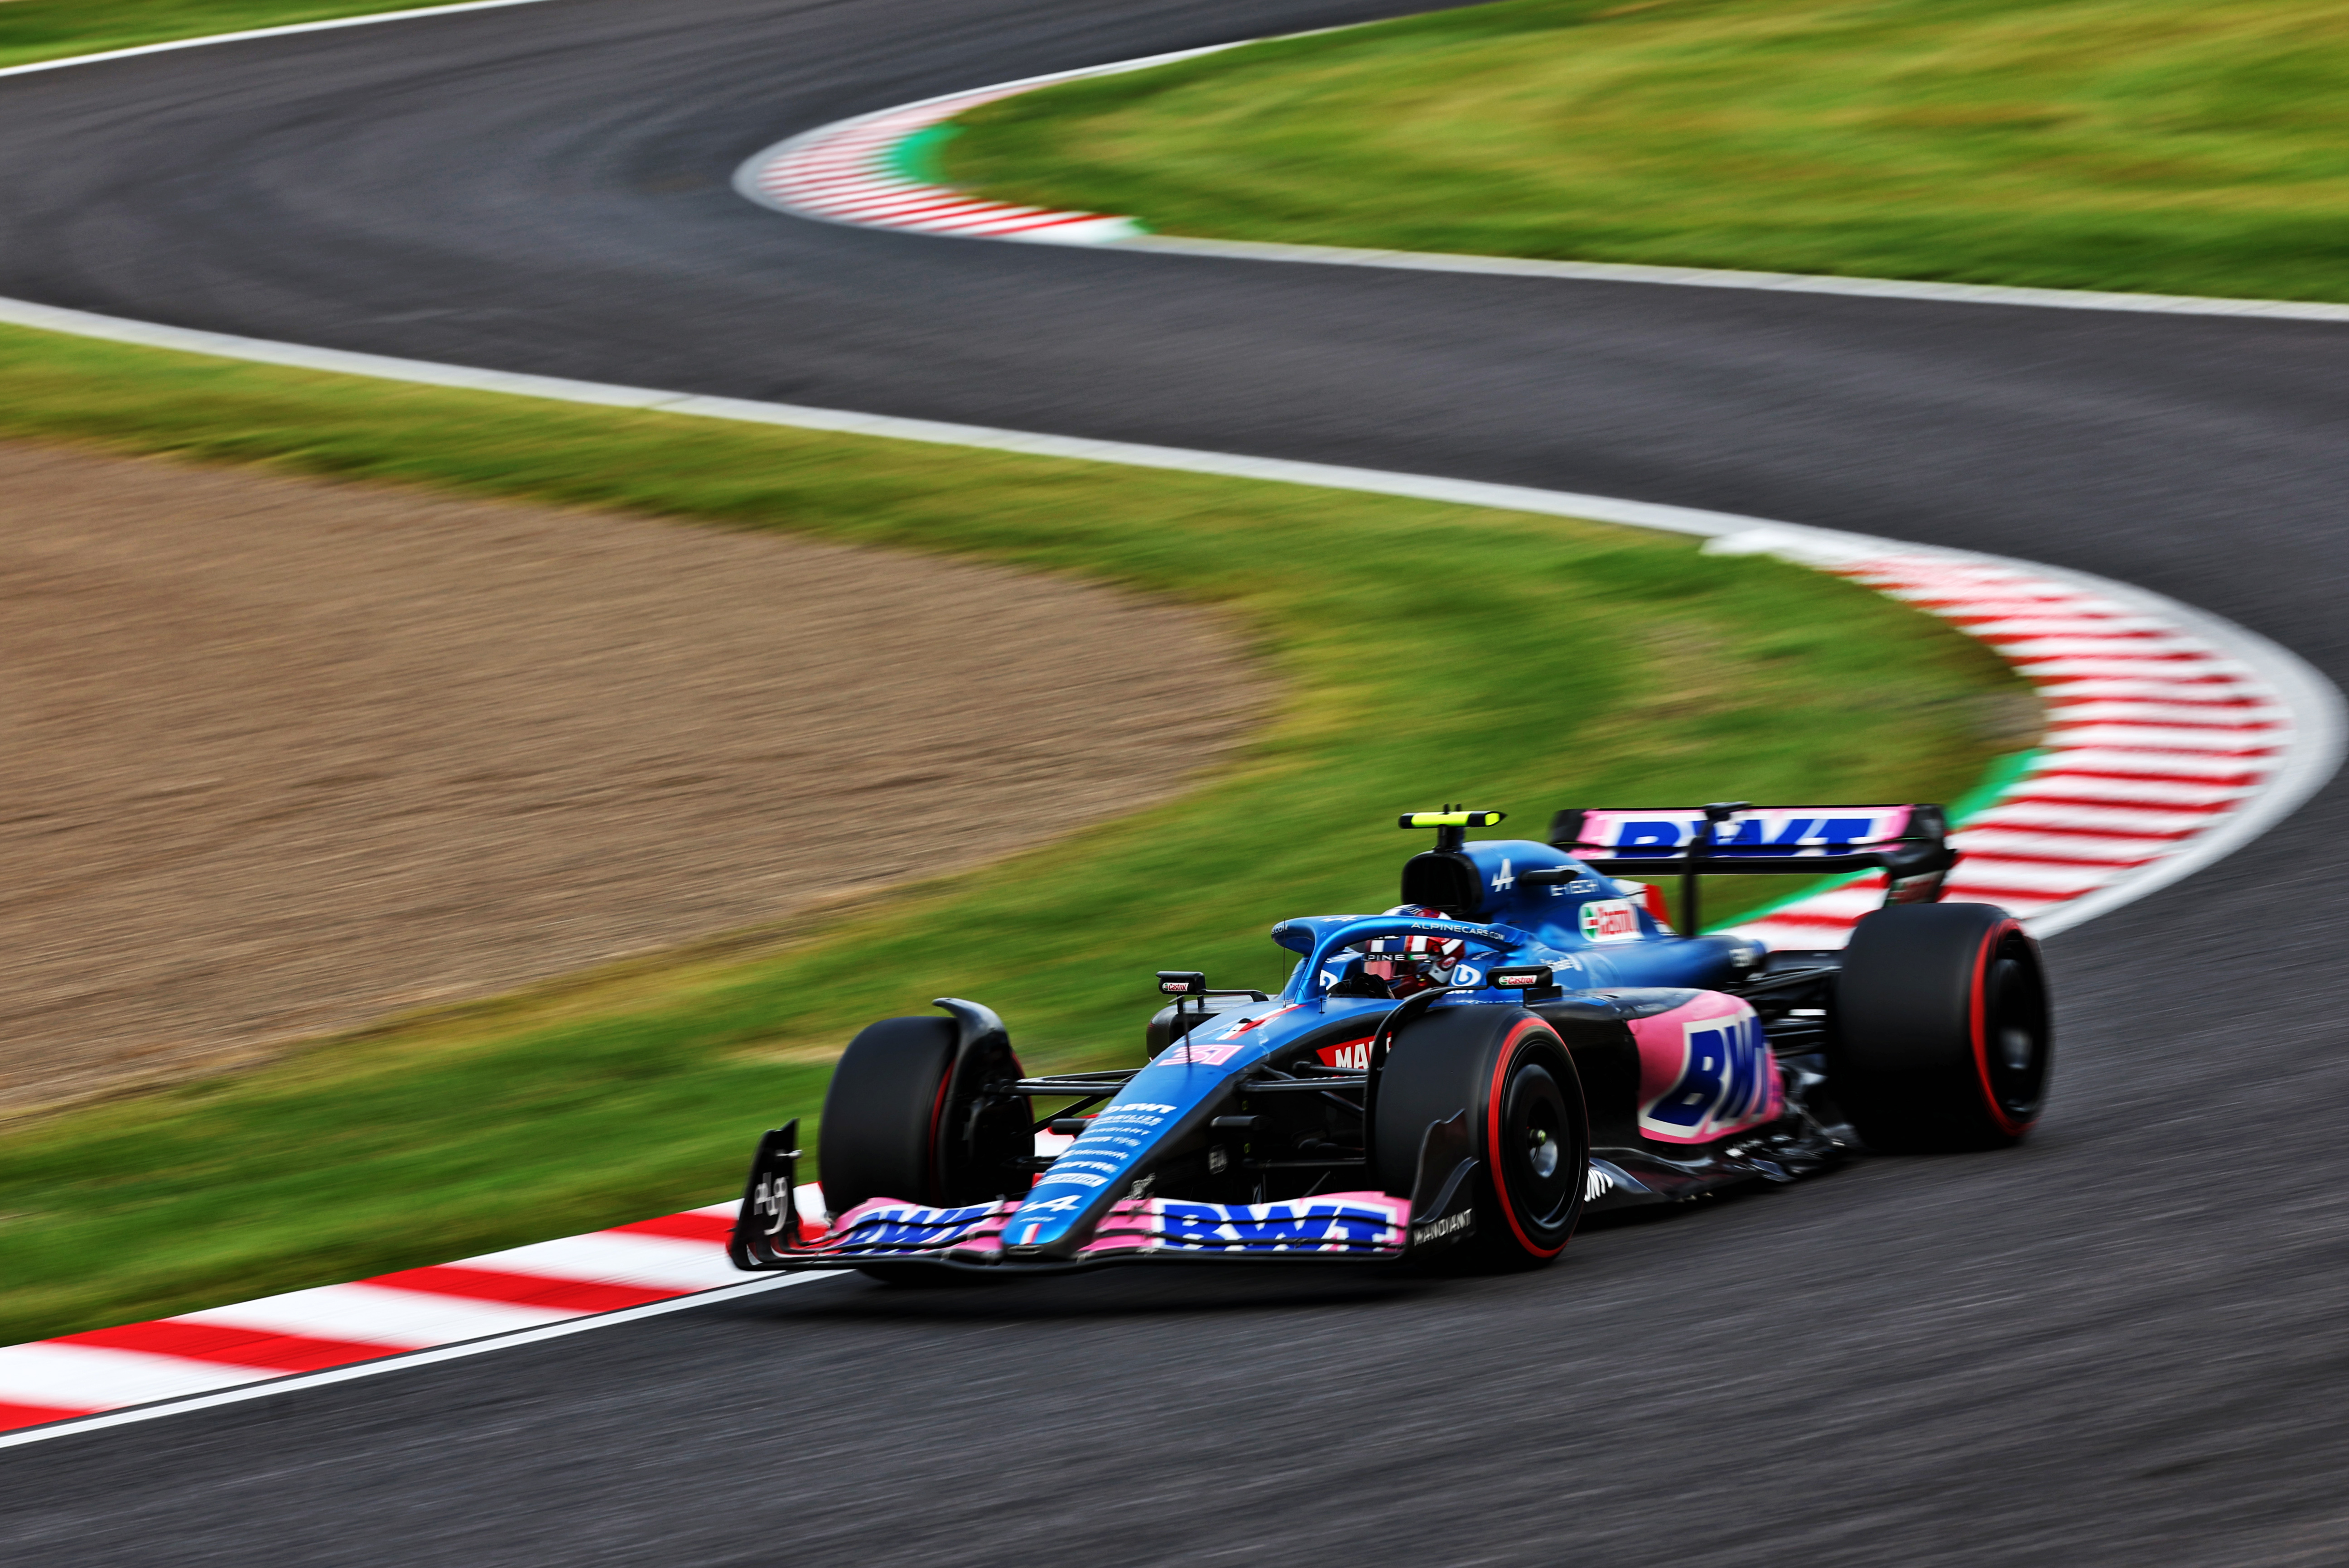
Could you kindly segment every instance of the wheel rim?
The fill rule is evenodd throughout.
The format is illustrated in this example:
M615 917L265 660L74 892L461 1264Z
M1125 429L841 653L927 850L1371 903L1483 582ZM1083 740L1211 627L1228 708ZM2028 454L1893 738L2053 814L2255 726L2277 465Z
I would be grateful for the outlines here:
M2026 961L2008 952L1995 959L1986 978L1983 1024L1983 1047L1989 1086L2000 1110L2012 1120L2027 1121L2035 1114L2044 1096L2048 1057L2048 1030L2044 998Z
M985 1075L942 1109L944 1114L935 1144L942 1205L957 1206L1019 1194L1032 1178L1019 1164L1033 1153L1032 1103L1010 1092L1021 1069L1008 1050L988 1064Z
M1499 1147L1494 1151L1506 1197L1527 1230L1554 1233L1568 1226L1583 1182L1587 1157L1578 1158L1578 1138L1572 1127L1566 1097L1552 1072L1537 1062L1521 1065L1507 1081Z

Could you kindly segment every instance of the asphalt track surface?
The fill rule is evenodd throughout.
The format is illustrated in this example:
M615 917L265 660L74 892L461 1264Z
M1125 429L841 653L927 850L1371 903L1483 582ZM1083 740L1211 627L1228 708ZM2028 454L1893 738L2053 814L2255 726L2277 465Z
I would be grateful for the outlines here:
M505 1353L51 1442L0 1456L0 1556L29 1564L1195 1563L2320 1563L2349 1558L2341 1404L2349 1055L2342 1047L2344 791L2338 783L2234 861L2050 943L2063 1040L2054 1109L2030 1145L1993 1156L1869 1161L1822 1180L1581 1237L1560 1266L1529 1276L1394 1285L1302 1275L1109 1275L957 1293L903 1293L838 1279ZM1226 263L849 232L761 212L726 187L737 161L781 136L843 115L1040 71L1414 7L1340 3L1134 4L1128 0L556 0L553 4L168 55L0 82L0 294L195 327L614 382L1551 486L2008 552L2126 578L2232 618L2349 682L2342 519L2349 487L2349 327Z

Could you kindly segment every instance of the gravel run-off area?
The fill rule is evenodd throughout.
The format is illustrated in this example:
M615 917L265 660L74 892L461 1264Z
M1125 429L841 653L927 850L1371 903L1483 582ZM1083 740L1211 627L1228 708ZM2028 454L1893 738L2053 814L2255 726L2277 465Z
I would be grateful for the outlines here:
M1271 695L1229 631L1201 612L1093 586L990 566L624 516L492 504L71 451L0 444L0 1111L20 1112L135 1084L216 1070L407 1009L490 994L586 964L787 919L793 910L897 880L965 867L1165 797L1227 753Z

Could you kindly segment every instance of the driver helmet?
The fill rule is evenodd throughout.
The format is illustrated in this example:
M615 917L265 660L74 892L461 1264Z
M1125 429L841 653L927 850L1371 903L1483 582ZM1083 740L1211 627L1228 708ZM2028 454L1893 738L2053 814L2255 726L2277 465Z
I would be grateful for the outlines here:
M1362 943L1363 972L1386 983L1392 997L1401 998L1433 986L1445 984L1464 953L1466 944L1461 938L1420 934L1376 939Z

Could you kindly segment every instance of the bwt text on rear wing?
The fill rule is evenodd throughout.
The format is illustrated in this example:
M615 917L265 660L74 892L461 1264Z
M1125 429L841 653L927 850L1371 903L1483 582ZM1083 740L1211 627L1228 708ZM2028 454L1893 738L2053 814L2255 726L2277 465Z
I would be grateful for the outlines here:
M1548 842L1606 876L1678 874L1684 877L1681 929L1696 932L1696 877L1702 875L1831 874L1881 869L1889 875L1887 903L1938 901L1946 874L1956 863L1942 806L1926 804L1818 806L1756 806L1740 801L1682 808L1561 810L1553 817Z

